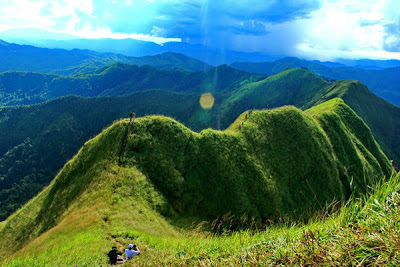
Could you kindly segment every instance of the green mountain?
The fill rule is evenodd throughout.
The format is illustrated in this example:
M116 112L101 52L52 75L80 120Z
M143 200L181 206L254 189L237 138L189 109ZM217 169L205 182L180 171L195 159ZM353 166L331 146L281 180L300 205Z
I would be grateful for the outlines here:
M368 126L341 100L336 98L304 112L293 107L287 107L271 110L245 112L225 131L206 130L196 133L174 120L163 116L149 116L136 119L132 126L127 119L116 122L96 137L85 143L76 156L66 164L49 186L13 215L0 225L0 256L14 266L36 263L40 265L104 265L106 261L105 254L112 245L124 246L117 238L134 239L149 250L136 263L145 264L151 262L155 264L168 260L169 255L152 247L150 240L165 238L163 242L183 238L185 226L206 220L210 222L227 215L225 222L232 229L239 228L245 217L252 218L254 225L288 216L294 218L306 218L329 203L366 192L369 186L392 173L391 164L374 140ZM244 124L240 131L236 126L243 120ZM86 255L82 257L76 256L84 250Z
M265 75L254 75L241 71L236 70L225 65L209 69L204 71L192 72L176 70L162 70L148 66L141 66L122 64L117 64L98 69L90 74L84 74L76 76L67 76L26 72L8 72L0 73L0 105L28 105L42 102L59 97L72 94L87 97L121 95L130 94L139 91L151 89L162 89L174 91L226 93L225 92L234 90L244 84L264 79Z
M400 128L399 121L399 109L373 94L362 83L342 81L331 84L306 70L300 69L291 69L256 83L249 83L232 92L214 94L215 102L213 109L204 110L199 106L200 93L162 91L158 90L138 92L128 96L86 99L78 97L66 97L38 105L23 107L5 107L0 109L0 219L4 219L47 185L66 161L71 158L86 140L100 132L103 127L109 125L115 120L126 117L133 111L139 116L154 114L162 114L173 117L194 130L199 131L206 128L225 129L244 111L255 108L259 109L279 107L285 105L294 105L304 110L316 104L339 96L366 122L386 155L398 166L400 153L399 141L396 137Z
M0 72L11 71L28 71L67 75L91 72L103 67L118 63L122 63L136 65L148 65L162 69L177 69L187 71L203 71L212 67L208 64L199 60L188 57L178 53L173 53L169 52L162 54L152 56L140 57L130 57L119 54L105 53L101 53L88 50L70 49L72 50L40 48L28 45L20 45L1 41L0 44Z
M285 58L272 62L250 63L252 62L237 62L230 65L234 68L252 73L257 73L269 75L282 72L288 68L298 68L303 67L308 69L327 80L339 80L343 79L348 80L358 80L362 82L377 95L398 106L400 106L400 67L396 67L379 70L350 67L329 67L319 63L302 60L291 57L289 58Z
M397 137L400 129L400 108L384 100L373 93L363 84L357 81L338 81L334 83L328 82L305 69L288 69L288 70L258 82L245 85L233 92L224 102L221 106L219 116L222 128L226 127L236 116L245 110L253 108L271 108L284 105L293 105L304 110L315 105L336 97L340 97L367 123L379 144L392 161L393 159L397 166L400 162L400 141Z
M49 183L66 161L72 157L85 141L100 132L103 128L119 118L128 117L130 111L134 111L141 116L148 114L165 114L186 122L190 121L192 116L196 116L202 112L198 102L200 96L196 94L184 94L165 91L147 91L133 94L125 97L99 98L65 97L38 105L0 108L0 220L3 220L10 214L35 195L45 186ZM196 119L198 127L206 127L207 123Z

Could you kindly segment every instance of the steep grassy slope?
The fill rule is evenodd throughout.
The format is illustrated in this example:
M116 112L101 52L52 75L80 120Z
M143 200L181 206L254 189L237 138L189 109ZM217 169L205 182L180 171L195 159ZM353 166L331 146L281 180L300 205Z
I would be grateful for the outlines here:
M365 192L368 184L372 184L383 176L391 174L391 165L374 141L368 128L356 114L340 100L335 100L309 111L316 119L293 107L286 107L274 110L255 111L250 114L242 114L239 121L247 117L240 132L235 126L223 132L208 129L198 133L193 132L170 118L154 116L137 119L130 129L127 120L119 121L85 144L74 158L66 164L51 184L36 197L2 224L0 230L0 256L5 257L11 251L17 259L13 264L27 264L35 262L52 265L81 265L104 264L106 260L104 254L112 244L122 246L134 238L147 252L140 260L143 264L152 260L155 264L166 261L170 255L150 245L155 242L180 239L185 236L176 226L214 219L227 214L231 216L219 222L229 229L238 229L245 216L253 219L256 224L286 216L297 218L306 217L335 200L345 200L345 194ZM351 157L340 153L347 149L352 152ZM329 132L330 127L339 127L340 131ZM76 257L83 249L86 255L82 257ZM349 172L343 172L348 164Z
M217 119L220 119L222 129L226 127L234 118L247 109L256 108L271 108L284 105L294 105L299 108L305 109L333 98L338 97L342 98L367 124L370 128L376 139L384 151L395 163L398 166L400 162L400 149L399 145L400 121L400 108L393 105L372 93L364 84L356 81L338 81L334 83L329 83L308 71L304 69L289 69L279 74L272 76L265 80L258 82L245 85L230 94L222 104L219 113L214 122L216 124Z
M123 64L118 64L101 68L90 74L84 74L76 76L65 76L36 73L16 72L10 72L0 73L0 105L9 105L33 104L67 95L76 95L88 97L101 96L124 95L140 91L152 89L162 89L183 92L209 92L218 93L231 91L247 83L258 81L266 77L263 75L253 75L230 68L225 65L203 71L191 72L176 70L161 70L148 66L134 66Z
M325 77L330 80L339 80L343 79L348 80L358 80L366 84L370 90L379 96L400 107L400 68L396 67L379 70L370 70L353 67L329 67L318 63L292 58L284 58L273 62L251 63L243 62L233 63L231 66L239 70L255 73L270 75L281 72L288 68L294 68L305 67L319 75Z
M400 108L387 102L373 94L365 85L358 81L338 81L326 89L326 92L322 98L315 103L317 104L332 98L339 97L343 99L369 126L374 135L375 138L389 158L395 161L396 165L399 166L400 162Z
M0 215L1 221L31 198L50 182L52 178L65 162L73 156L86 140L100 132L103 128L119 118L128 117L129 112L135 111L139 117L148 114L165 114L186 122L193 121L193 127L205 128L208 122L190 118L194 114L204 114L197 102L200 96L195 94L182 94L163 91L147 91L124 97L104 98L94 98L88 99L76 97L65 97L39 105L26 107L0 108Z
M231 93L227 99L223 102L220 108L221 126L223 128L227 127L236 117L244 111L250 109L274 108L285 105L292 105L304 109L312 106L313 103L320 99L324 88L330 84L309 71L299 69L291 69L257 82L248 84L238 88L235 92Z

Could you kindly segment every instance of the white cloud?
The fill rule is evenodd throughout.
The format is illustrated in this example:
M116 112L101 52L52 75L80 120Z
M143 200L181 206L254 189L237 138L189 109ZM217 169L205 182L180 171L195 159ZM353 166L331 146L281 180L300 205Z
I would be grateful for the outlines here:
M400 54L388 52L384 50L385 34L386 36L384 25L393 18L388 14L391 10L393 2L389 0L384 0L380 1L370 0L359 1L355 0L343 0L335 1L329 0L324 2L322 8L311 14L311 19L304 20L304 39L296 45L297 53L307 57L312 57L324 60L328 59L330 60L341 57L352 58L368 57L379 58L400 58Z
M109 27L95 28L87 22L83 22L78 13L82 13L89 17L93 17L94 8L92 0L39 0L35 1L29 0L0 0L0 31L4 31L13 29L36 28L50 32L71 34L81 38L95 38L132 39L148 41L154 42L160 44L167 42L180 42L181 38L167 38L157 37L162 34L163 29L159 28L154 28L152 34L120 33L115 33L111 31ZM128 0L124 2L127 5L132 5L132 0ZM115 0L110 2L117 3Z
M34 27L44 27L48 28L52 26L55 22L50 18L41 16L41 9L47 4L46 1L13 0L15 1L0 0L0 30L7 30L15 28Z
M341 0L339 1L326 1L322 9L316 11L309 23L310 24L303 40L297 47L299 52L303 54L319 54L319 58L326 57L330 58L345 57L351 57L356 58L365 57L380 58L384 59L393 58L400 59L399 53L385 51L384 47L386 40L385 24L392 22L398 16L399 2L387 0L377 1L368 0L364 1L348 0ZM397 5L397 11L393 14L393 8Z
M158 44L162 44L168 42L182 42L181 38L165 38L147 34L139 34L133 33L129 34L125 33L119 33L111 32L110 28L92 29L91 25L87 25L79 30L71 32L69 33L82 38L98 39L102 38L121 39L133 39L137 40L150 41Z

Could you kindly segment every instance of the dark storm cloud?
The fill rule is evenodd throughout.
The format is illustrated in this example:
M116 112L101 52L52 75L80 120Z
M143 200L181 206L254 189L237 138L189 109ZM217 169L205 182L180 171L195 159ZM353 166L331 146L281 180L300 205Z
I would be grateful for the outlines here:
M300 18L307 18L311 12L320 8L321 6L320 2L316 0L284 0L266 1L247 0L243 1L215 1L216 5L220 7L220 10L227 10L227 14L236 19L247 20L254 19L265 22L274 23L280 23Z
M178 36L183 38L200 39L205 36L212 37L217 37L222 31L242 35L262 35L268 33L265 26L266 22L275 24L289 21L300 18L307 18L312 11L320 8L320 2L316 0L302 0L260 1L252 0L236 1L230 0L220 1L210 0L208 1L188 1L171 3L167 2L160 6L161 19L155 21L155 26L166 29L165 33L169 35L164 37Z

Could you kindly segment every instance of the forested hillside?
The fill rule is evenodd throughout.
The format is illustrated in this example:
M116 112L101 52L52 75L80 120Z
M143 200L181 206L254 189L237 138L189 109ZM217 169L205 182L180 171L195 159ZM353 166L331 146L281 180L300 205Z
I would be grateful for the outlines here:
M224 65L203 71L192 72L177 70L162 70L154 68L150 66L141 66L122 64L117 64L98 69L94 72L90 74L83 74L76 76L69 76L24 72L8 72L0 73L0 105L26 105L38 103L66 95L76 95L88 97L102 96L123 95L130 94L139 91L154 89L162 89L180 92L201 92L224 93L231 91L245 84L261 80L267 76L258 74L254 75L228 67Z

